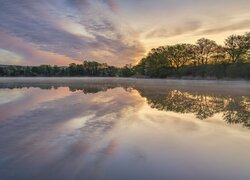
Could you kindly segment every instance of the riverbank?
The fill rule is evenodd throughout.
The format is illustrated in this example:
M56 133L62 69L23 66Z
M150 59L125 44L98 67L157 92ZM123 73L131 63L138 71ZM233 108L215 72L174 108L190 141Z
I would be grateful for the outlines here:
M153 89L155 88L164 90L165 88L177 89L185 91L189 91L206 92L206 91L233 94L242 94L246 96L250 96L250 81L242 80L204 80L170 79L149 79L127 78L120 78L112 77L114 78L86 77L71 77L73 78L65 77L34 77L30 78L16 77L9 77L7 78L0 78L0 88L17 88L30 87L37 87L46 89L62 87L66 87L70 86L74 89L81 89L84 85L88 85L110 87L108 86L117 87L130 88L130 87L148 88Z

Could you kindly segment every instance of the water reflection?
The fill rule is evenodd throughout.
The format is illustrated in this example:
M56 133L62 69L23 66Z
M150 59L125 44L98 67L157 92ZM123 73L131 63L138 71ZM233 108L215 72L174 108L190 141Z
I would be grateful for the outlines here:
M247 128L226 124L215 114L222 114L223 119L228 123L238 124L249 128L249 101L248 86L240 85L241 91L234 91L239 87L231 88L229 92L221 91L221 86L206 88L207 84L195 84L190 87L174 83L157 83L126 80L105 80L100 82L85 80L56 80L49 82L38 80L27 81L19 80L13 83L9 81L4 83L0 83L0 93L13 95L13 98L0 102L0 178L5 179L250 179L249 166L250 132Z
M146 98L149 105L153 108L163 111L171 111L179 113L191 113L195 114L196 118L203 120L209 118L213 116L217 113L223 113L223 118L227 123L234 124L241 124L246 127L250 128L250 102L249 97L244 96L240 97L225 96L219 95L218 96L214 95L209 95L198 93L193 94L191 93L177 90L167 91L163 93L151 92L144 89L139 91L141 96Z
M86 95L78 91L70 96L63 96L58 99L50 100L41 103L30 109L4 120L0 125L0 144L2 148L0 150L0 173L4 179L15 179L18 177L22 179L98 179L100 173L102 173L105 166L105 161L115 153L116 140L118 137L119 133L114 132L118 123L123 120L125 115L130 110L134 110L140 106L137 100L129 97L129 94L125 94L118 89L104 94L94 94ZM28 92L28 94L39 96L44 94L38 94L37 89L30 89L34 92ZM16 170L13 175L10 171L14 166ZM101 101L108 97L110 101ZM88 92L93 92L92 86ZM36 104L40 102L35 100ZM52 90L51 96L54 95ZM12 111L16 111L13 107ZM58 88L59 91L63 90Z
M146 98L147 102L151 108L157 109L161 111L170 111L183 114L187 113L191 113L195 114L196 118L203 120L214 116L215 114L222 113L222 116L225 121L230 124L241 124L246 127L250 128L250 97L247 91L245 91L246 93L242 95L231 94L231 92L226 93L222 90L223 91L216 92L216 87L212 90L206 90L206 86L202 89L197 90L191 89L182 89L186 86L182 86L174 87L177 85L171 83L166 86L159 86L161 84L157 84L158 86L152 86L145 84L141 85L125 81L125 84L123 81L109 82L88 82L86 83L71 83L67 82L61 83L41 83L43 84L35 83L20 83L4 84L0 84L0 88L17 89L36 87L41 89L45 89L49 90L53 89L57 89L61 87L68 87L71 92L81 91L85 94L94 94L100 92L105 92L109 89L114 89L120 87L126 91L137 90L141 97Z

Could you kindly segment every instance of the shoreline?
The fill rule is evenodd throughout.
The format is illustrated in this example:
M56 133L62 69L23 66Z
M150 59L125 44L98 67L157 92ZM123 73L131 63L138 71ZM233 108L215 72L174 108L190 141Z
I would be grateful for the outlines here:
M110 77L49 77L24 77L10 77L6 78L0 78L0 88L30 87L35 87L33 86L42 87L55 87L53 88L62 87L66 87L73 86L71 87L93 86L108 86L125 87L127 88L132 87L149 88L153 90L156 89L161 89L162 92L166 89L177 89L187 91L207 91L224 93L229 94L234 93L243 95L250 96L250 81L240 80L235 80L231 81L227 80L201 80L169 79L144 79L132 78Z
M92 80L99 79L108 79L119 80L117 79L124 80L124 79L131 80L151 80L174 81L205 81L224 82L222 81L229 82L249 82L250 84L250 79L224 78L220 78L220 79L212 77L203 78L201 77L184 77L178 78L174 77L164 78L153 78L129 77L100 77L82 76L60 76L62 77L54 76L39 76L33 77L15 76L17 77L9 76L3 76L5 77L0 77L0 82L1 84L1 80L6 79L19 79L17 80L24 79L24 80L31 79L84 79Z

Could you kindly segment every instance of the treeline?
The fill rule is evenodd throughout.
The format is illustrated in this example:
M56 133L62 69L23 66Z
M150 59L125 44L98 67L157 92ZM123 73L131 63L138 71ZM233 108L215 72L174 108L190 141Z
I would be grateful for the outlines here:
M130 77L134 75L133 68L131 65L127 65L121 68L116 67L107 65L106 63L100 63L93 61L85 61L81 64L77 64L73 63L66 67L53 66L49 65L33 66L0 66L0 76L4 76L13 77L17 76L26 77L37 77L35 76L42 77L65 77L69 76L76 77L80 76L99 77Z
M149 77L161 78L170 77L212 77L221 78L225 77L236 78L250 78L250 33L246 33L243 35L232 35L226 38L225 41L224 46L219 45L214 41L209 39L203 38L197 40L196 44L178 44L170 46L161 46L157 48L150 51L147 56L140 61L139 64L134 67L136 73Z
M152 78L181 77L199 77L204 78L208 77L223 78L239 78L250 79L250 34L249 32L242 35L232 35L226 38L223 46L219 45L214 41L209 39L203 38L197 40L196 44L181 44L162 46L152 49L136 66L128 65L121 68L107 65L106 63L100 63L93 61L85 61L81 64L77 64L73 63L66 67L52 66L48 65L34 66L0 66L0 76L57 76L79 76L102 77L145 77Z

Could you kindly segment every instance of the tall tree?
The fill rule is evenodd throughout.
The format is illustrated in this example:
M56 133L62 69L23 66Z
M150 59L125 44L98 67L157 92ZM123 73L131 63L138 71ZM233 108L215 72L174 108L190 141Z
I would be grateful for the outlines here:
M143 68L144 75L152 77L165 76L161 73L165 73L165 71L164 70L170 66L170 62L167 55L167 48L163 46L160 46L159 48L153 49L148 53L147 57L142 60L140 64L144 67ZM138 69L142 69L139 67L135 68Z
M175 69L179 69L182 66L188 63L193 59L194 59L194 49L193 45L189 44L179 44L172 46L168 46L167 51L167 56L171 63L171 66L177 68Z
M239 61L242 60L243 55L245 55L249 50L250 42L249 33L244 34L246 35L232 35L228 37L225 41L225 50L228 54L230 58L230 62L234 63Z
M196 44L197 46L197 57L196 57L198 61L198 64L207 64L210 57L216 50L218 47L218 46L215 41L208 39L204 38L200 38L202 39L197 40Z

